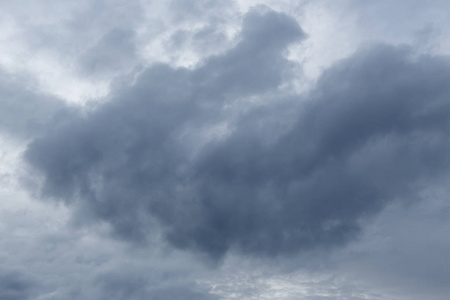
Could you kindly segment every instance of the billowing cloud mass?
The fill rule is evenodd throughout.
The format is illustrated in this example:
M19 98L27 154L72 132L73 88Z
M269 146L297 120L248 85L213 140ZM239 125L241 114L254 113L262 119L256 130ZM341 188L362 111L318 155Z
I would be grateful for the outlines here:
M267 255L290 254L306 249L341 245L359 233L359 219L373 214L393 200L414 198L423 186L447 174L449 161L448 116L450 112L449 63L445 58L412 57L407 49L381 45L365 48L325 72L308 96L288 95L296 112L285 131L273 130L272 118L281 120L286 113L277 103L287 96L280 87L286 74L292 71L292 64L283 56L289 44L305 36L299 26L290 16L270 11L253 10L245 16L239 43L223 55L211 57L202 65L192 70L155 65L144 71L133 86L117 93L108 104L30 144L26 154L28 161L45 175L44 194L69 203L78 203L80 210L111 224L116 235L127 240L142 241L159 224L166 239L177 248L198 250L219 258L233 247L245 253ZM228 106L237 106L248 97L262 97L272 93L272 105L258 105L236 113L235 119L227 120L225 113ZM228 132L206 140L199 135L219 122L227 122Z
M6 46L0 51L0 217L0 299L171 299L175 300L292 299L360 300L365 299L447 299L450 274L441 258L450 250L448 237L450 153L450 47L444 42L450 20L439 12L447 5L439 0L428 4L417 1L406 11L399 2L321 1L208 1L141 1L133 3L85 0L76 5L54 4L51 15L44 10L48 5L37 1L33 9L0 2L7 16L0 24Z

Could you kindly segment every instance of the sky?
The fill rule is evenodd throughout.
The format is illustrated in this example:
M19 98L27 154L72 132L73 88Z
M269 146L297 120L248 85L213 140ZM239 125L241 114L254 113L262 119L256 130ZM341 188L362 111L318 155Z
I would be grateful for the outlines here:
M446 300L450 292L450 237L450 60L449 1L351 0L182 0L160 1L91 0L69 1L45 0L0 1L0 300L102 300L235 300Z

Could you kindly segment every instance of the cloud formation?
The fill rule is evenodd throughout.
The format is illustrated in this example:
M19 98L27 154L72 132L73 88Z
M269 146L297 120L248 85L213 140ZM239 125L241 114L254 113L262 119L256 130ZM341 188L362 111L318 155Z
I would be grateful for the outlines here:
M219 259L230 250L258 256L288 255L315 249L327 250L345 243L359 234L361 220L378 212L388 203L399 199L408 200L424 187L448 173L450 142L448 137L450 106L447 100L449 95L450 65L447 58L426 56L414 57L409 49L384 45L367 47L325 71L312 91L305 95L289 95L282 87L296 66L285 57L287 46L306 37L296 21L287 15L260 8L251 11L245 16L238 44L224 54L212 57L192 70L156 64L145 70L134 85L116 93L110 101L91 113L65 125L30 144L25 155L28 163L44 175L43 194L76 207L80 221L102 220L110 224L116 237L142 244L149 235L160 230L166 241L176 248L197 251ZM271 98L271 103L249 105L252 99L262 99ZM210 131L221 124L228 129L221 133ZM236 109L236 103L242 103L241 110Z

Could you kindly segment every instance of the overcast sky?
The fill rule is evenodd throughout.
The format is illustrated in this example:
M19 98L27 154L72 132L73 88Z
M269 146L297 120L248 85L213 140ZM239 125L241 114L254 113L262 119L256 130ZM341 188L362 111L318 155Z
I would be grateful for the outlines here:
M442 0L337 0L179 0L163 1L87 0L73 1L43 0L0 1L0 299L135 300L382 300L447 300L450 293L450 183L450 2Z

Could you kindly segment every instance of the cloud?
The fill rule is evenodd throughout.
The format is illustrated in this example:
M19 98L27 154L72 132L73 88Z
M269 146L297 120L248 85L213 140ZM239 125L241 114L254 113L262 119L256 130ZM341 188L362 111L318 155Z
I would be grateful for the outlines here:
M134 33L130 30L118 29L117 28L110 31L102 37L98 43L89 49L81 56L80 60L81 70L87 75L101 75L108 72L117 71L121 69L127 69L127 66L132 66L135 64L136 48L133 42Z
M99 219L110 224L116 237L141 244L150 235L161 230L163 236L173 247L197 251L218 259L232 249L249 255L266 256L289 255L308 250L327 250L344 244L358 235L361 229L360 221L380 211L387 204L397 199L410 200L423 187L448 173L450 144L448 138L450 106L446 100L449 94L449 61L444 57L415 56L406 48L379 45L365 48L325 71L312 91L304 95L290 95L282 88L295 66L285 56L287 47L305 36L293 18L259 7L246 14L236 47L218 56L213 56L192 70L156 64L144 71L134 85L113 95L112 100L92 112L31 143L25 155L27 162L44 176L43 194L78 208L77 218L81 223ZM224 133L210 132L222 123L227 129ZM252 104L252 99L271 100L269 104Z
M52 126L55 126L71 117L75 110L63 104L61 100L41 92L37 90L30 79L23 75L12 74L0 69L0 131L14 138L31 138L44 132L48 132Z
M357 242L340 251L336 260L339 266L337 273L348 278L352 282L364 282L382 294L390 294L400 299L422 299L432 294L434 299L446 299L448 295L448 287L447 283L450 277L449 263L440 258L450 250L450 244L446 236L450 226L443 220L448 218L449 213L448 194L448 176L441 182L436 182L424 195L422 201L409 205L398 203L390 205L367 226L363 235Z
M169 186L179 186L177 179L188 155L179 142L179 135L190 127L209 126L215 119L214 114L221 110L224 102L237 94L244 96L258 91L263 92L277 87L281 82L284 70L289 64L282 56L284 45L301 37L302 33L298 25L289 17L273 12L254 12L249 14L244 22L245 29L242 35L242 41L225 55L211 58L204 65L193 71L174 69L164 65L155 65L143 73L134 87L124 92L93 114L60 130L54 136L38 140L30 146L27 156L32 165L45 172L47 178L45 192L49 195L59 197L71 203L79 196L86 200L86 209L97 217L104 218L112 222L118 235L128 239L141 239L148 229L148 210L159 210L158 216L164 218L163 198L159 195L164 194ZM96 173L95 169L98 162L100 169L98 187L104 186L96 196L90 177ZM111 184L110 179L120 183L115 191ZM129 214L124 214L120 206L129 207ZM105 178L103 172L112 173L110 178ZM129 202L130 196L136 200Z
M447 173L449 160L448 154L449 142L447 138L449 106L445 99L449 91L445 83L450 75L447 70L448 62L444 59L420 58L413 63L405 50L381 46L364 50L326 72L311 95L311 99L299 112L298 123L274 144L266 146L260 142L265 132L256 132L247 128L238 128L230 138L209 147L199 159L194 179L197 191L201 192L203 221L199 224L179 226L171 238L187 247L204 247L210 252L237 244L244 252L269 254L288 253L319 246L328 247L344 243L359 231L359 220L378 211L388 202L398 198L409 199L422 187Z
M182 300L194 299L203 300L209 300L218 299L215 295L209 294L207 290L202 291L194 281L184 280L178 279L179 275L168 272L154 282L154 279L149 281L149 276L145 274L136 274L135 271L130 274L123 270L119 270L115 273L102 274L95 279L96 291L92 294L95 296L97 292L102 298L113 299L148 299L163 300L167 299ZM153 273L151 277L155 277Z
M223 299L437 299L449 299L450 264L442 260L450 250L448 190L449 106L449 39L445 38L449 21L446 1L411 1L407 7L399 1L253 1L174 0L137 2L93 0L69 1L0 1L0 205L0 299ZM264 3L277 11L261 6L246 12L254 3ZM44 201L32 189L40 185Z
M230 9L237 5L232 1L228 1L218 0L220 1L200 0L189 1L183 0L170 0L169 3L170 11L175 22L185 21L191 19L196 19L204 17L206 15L213 20L210 21L216 21L224 17L222 15L229 13Z
M207 275L208 270L189 255L161 248L159 243L150 248L136 249L110 238L100 225L82 229L67 225L68 211L63 207L40 202L28 197L25 191L19 193L10 183L0 187L0 197L2 201L2 209L0 213L0 259L2 266L0 273L0 299L66 299L70 300L125 299L182 299L217 299L208 293L208 286L198 284L196 280Z
M36 285L33 281L25 276L19 272L2 270L0 273L0 298L6 300L22 300L31 299L32 292Z

